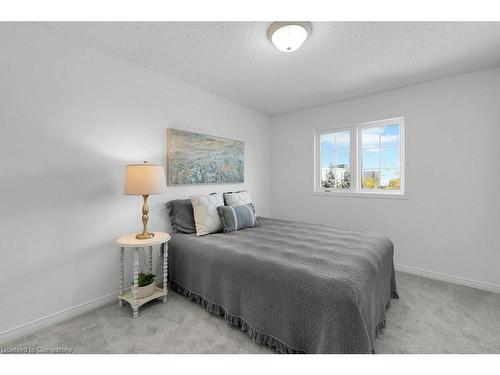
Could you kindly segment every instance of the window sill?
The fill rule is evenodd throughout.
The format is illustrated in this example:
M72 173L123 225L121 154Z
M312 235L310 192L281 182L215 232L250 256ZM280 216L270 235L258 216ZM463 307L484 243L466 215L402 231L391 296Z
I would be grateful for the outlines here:
M391 199L408 200L409 198L407 194L391 193L381 193L359 192L338 192L334 191L332 192L316 191L312 191L312 195L320 196L339 197L365 198L386 199Z

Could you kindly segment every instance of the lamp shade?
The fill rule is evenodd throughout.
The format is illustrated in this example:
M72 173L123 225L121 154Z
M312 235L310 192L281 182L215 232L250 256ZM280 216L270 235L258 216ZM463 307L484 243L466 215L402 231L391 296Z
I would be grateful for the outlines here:
M166 192L166 180L164 167L160 165L153 165L146 162L143 164L132 164L126 166L124 194L127 195L151 195L162 194Z

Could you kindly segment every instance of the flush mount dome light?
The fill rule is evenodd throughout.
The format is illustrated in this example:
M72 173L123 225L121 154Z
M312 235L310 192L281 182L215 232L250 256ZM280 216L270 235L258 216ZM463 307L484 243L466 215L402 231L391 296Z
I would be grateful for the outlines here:
M311 32L311 24L308 22L275 22L268 28L268 38L277 49L283 52L292 52L298 49L308 38Z

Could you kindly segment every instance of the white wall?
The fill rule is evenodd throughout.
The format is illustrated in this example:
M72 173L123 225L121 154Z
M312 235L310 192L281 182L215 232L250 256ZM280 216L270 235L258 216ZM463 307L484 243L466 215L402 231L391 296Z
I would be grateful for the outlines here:
M165 164L165 128L171 127L242 140L245 144L245 183L241 185L220 185L181 187L170 187L166 196L150 198L150 230L167 230L166 213L163 204L172 198L187 197L191 194L247 188L251 191L259 214L269 216L270 196L270 130L268 117L208 93L82 45L78 45L32 25L2 23L0 27L0 215L0 340L12 337L23 330L5 331L75 306L91 302L76 309L75 313L113 299L118 286L119 252L113 242L119 235L140 230L141 197L123 196L124 167L127 163L147 161ZM58 316L39 321L36 326L56 320Z
M500 292L500 69L492 69L400 89L325 106L317 107L272 118L272 216L276 217L380 232L391 238L395 244L395 262L404 270ZM406 181L409 200L318 196L312 195L313 177L313 129L323 129L404 115L407 146L407 164Z

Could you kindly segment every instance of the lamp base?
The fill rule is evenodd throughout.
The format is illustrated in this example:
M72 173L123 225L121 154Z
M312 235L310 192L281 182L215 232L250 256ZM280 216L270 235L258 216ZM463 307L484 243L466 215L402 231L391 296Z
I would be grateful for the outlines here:
M140 233L136 235L136 239L143 240L150 239L154 237L154 233L146 232L148 233Z

